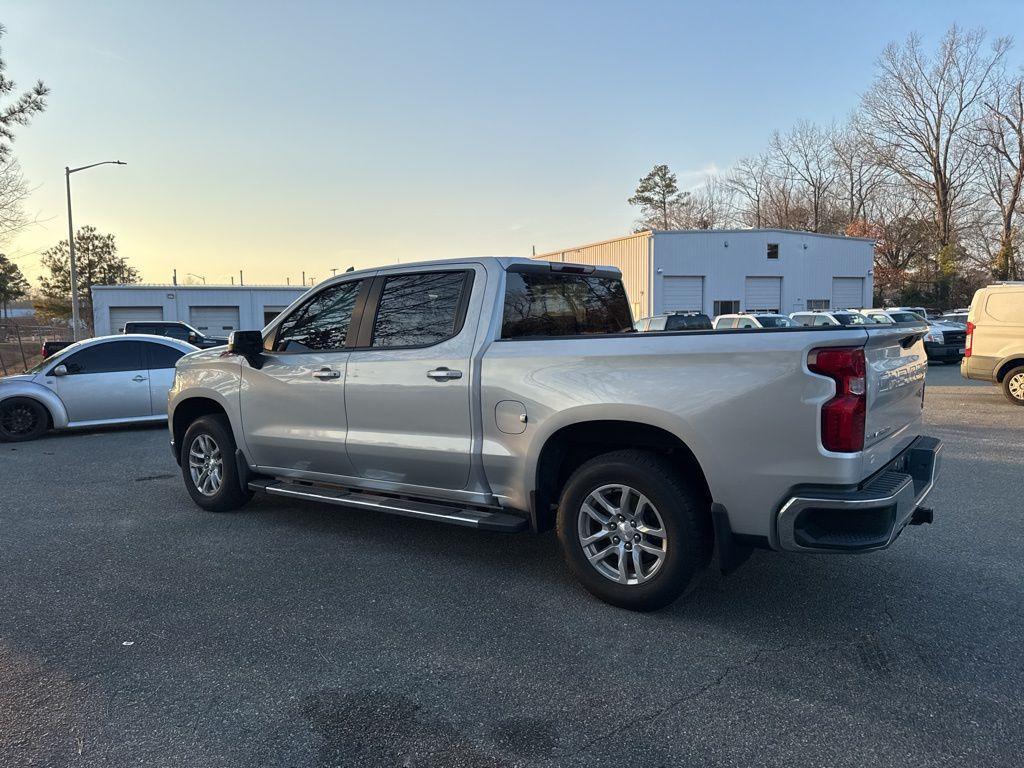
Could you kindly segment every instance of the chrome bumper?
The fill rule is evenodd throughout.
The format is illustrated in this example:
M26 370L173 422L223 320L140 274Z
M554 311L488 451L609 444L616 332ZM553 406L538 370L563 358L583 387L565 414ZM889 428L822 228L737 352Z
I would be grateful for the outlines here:
M941 462L942 443L936 438L921 436L879 472L854 489L811 488L802 490L783 504L776 519L780 549L788 551L833 553L874 551L888 547L914 518L915 512L933 487Z

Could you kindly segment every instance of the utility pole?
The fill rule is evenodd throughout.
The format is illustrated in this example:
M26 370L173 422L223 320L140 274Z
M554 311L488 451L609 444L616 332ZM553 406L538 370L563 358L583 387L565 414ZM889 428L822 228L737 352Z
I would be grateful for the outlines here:
M243 271L239 269L239 285L244 286Z
M72 330L73 340L78 340L80 318L78 289L77 268L72 217L72 211L70 181L70 174L101 165L109 164L126 165L123 161L103 161L101 162L75 168L65 167L69 234L69 253L71 288L72 322Z
M302 284L304 288L306 284L306 278L305 271L302 271Z
M176 268L173 270L172 283L175 286L177 286L177 272Z
M290 277L287 277L286 275L286 285L289 286L290 286Z
M332 277L336 275L337 272L337 268L331 268L332 273Z

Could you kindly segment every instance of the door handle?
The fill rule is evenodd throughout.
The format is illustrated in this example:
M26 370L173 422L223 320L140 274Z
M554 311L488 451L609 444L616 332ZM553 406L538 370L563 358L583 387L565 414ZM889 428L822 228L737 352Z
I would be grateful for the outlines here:
M429 370L426 375L433 380L440 381L458 379L462 378L462 371L450 369L442 366L436 369Z
M327 380L340 378L341 374L339 371L325 367L313 372L313 376L322 380Z
M132 381L137 382L142 382L147 380L147 377L144 377L140 375L137 375L132 378Z

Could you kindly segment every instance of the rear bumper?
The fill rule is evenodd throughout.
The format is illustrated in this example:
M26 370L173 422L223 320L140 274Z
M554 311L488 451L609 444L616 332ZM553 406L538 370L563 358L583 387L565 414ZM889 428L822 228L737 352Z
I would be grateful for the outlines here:
M925 347L928 359L933 360L960 361L963 357L965 348L963 343L955 344L942 344L925 341Z
M920 436L905 450L874 475L853 489L822 487L802 489L783 504L777 518L779 548L788 551L811 552L860 552L882 549L892 544L906 526L912 522L930 521L930 511L924 510L915 517L915 512L932 488L940 468L942 445L937 438Z

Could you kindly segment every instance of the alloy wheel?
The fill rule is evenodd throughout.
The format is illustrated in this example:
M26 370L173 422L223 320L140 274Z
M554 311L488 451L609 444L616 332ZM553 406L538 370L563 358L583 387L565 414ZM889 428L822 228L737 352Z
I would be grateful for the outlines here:
M663 520L655 506L640 492L626 485L610 484L595 489L585 499L578 513L578 537L588 561L602 575L612 581L626 585L637 585L648 581L660 571L668 551L668 536Z
M220 449L213 437L208 434L198 434L190 445L188 457L190 475L194 485L199 492L205 496L213 496L219 491L222 485L224 476L223 457Z
M18 437L29 434L35 429L38 423L38 414L30 407L23 403L15 403L10 405L3 406L0 410L0 428L3 432L12 437Z

